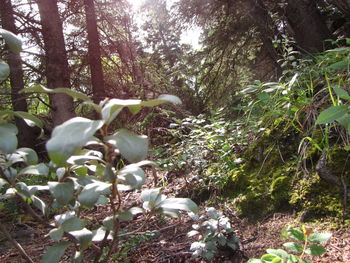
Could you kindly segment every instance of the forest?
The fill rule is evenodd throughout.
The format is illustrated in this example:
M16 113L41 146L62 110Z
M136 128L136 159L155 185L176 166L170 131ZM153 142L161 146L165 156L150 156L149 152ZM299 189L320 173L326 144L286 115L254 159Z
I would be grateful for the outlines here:
M344 0L0 0L0 263L30 262L55 263L61 262L128 263L204 262L243 263L350 263L350 154L350 1Z

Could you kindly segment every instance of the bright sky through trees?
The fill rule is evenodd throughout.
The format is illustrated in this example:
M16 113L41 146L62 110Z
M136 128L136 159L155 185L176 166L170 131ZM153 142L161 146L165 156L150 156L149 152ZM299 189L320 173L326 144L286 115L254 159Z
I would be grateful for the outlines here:
M191 45L194 49L198 49L202 47L199 43L199 41L201 30L199 27L192 27L185 31L182 36L181 39L183 43ZM135 13L140 12L138 13L142 13L141 7L145 0L128 0L128 1L131 5ZM167 3L170 8L174 3L178 1L179 0L167 0ZM140 15L136 15L135 18L140 20ZM143 22L141 21L136 21L137 24L141 24Z

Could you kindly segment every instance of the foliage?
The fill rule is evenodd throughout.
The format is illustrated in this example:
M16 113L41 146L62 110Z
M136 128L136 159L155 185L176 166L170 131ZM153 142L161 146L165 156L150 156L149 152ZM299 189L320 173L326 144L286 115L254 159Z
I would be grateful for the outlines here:
M145 160L148 149L148 141L146 136L137 135L125 129L121 129L111 135L108 127L124 107L135 113L140 111L142 107L152 107L166 102L177 103L181 102L177 97L169 95L163 95L156 99L147 101L110 99L96 105L85 95L65 89L57 90L50 90L38 85L25 90L25 92L43 92L50 93L63 92L94 107L101 117L97 121L81 117L75 117L56 127L46 145L51 162L49 164L41 163L35 151L27 148L17 148L17 127L10 123L5 123L4 117L0 126L1 139L0 144L1 154L0 185L3 192L0 198L18 198L31 212L31 216L50 228L49 235L56 243L48 248L41 262L58 262L68 247L74 245L76 249L73 256L75 262L82 262L84 257L84 251L90 247L98 245L99 249L95 253L95 262L100 262L104 249L108 248L107 254L102 257L107 261L117 250L116 242L120 234L120 222L125 221L131 221L136 215L145 214L146 218L144 224L155 214L163 214L174 217L179 217L181 210L197 212L197 205L188 198L168 198L161 193L161 189L142 190L141 197L143 208L135 207L122 211L123 202L120 192L140 189L145 181L145 175L142 167L155 164ZM107 217L98 222L98 227L92 227L90 219L82 217L82 212L98 204L110 203L112 212ZM27 175L46 176L50 178L46 185L28 185L23 181ZM41 198L42 192L50 192L54 202L50 205ZM49 208L55 215L52 224L45 223ZM40 210L41 216L31 209L31 204ZM107 248L109 239L111 243ZM124 237L130 234L124 233Z
M203 215L199 217L193 214L191 216L193 220L197 221L196 224L192 225L193 230L187 233L187 237L197 236L197 241L192 243L190 250L193 251L193 256L203 258L207 260L212 260L217 253L219 247L228 247L233 250L237 250L237 246L238 238L234 234L228 217L227 217L221 213L217 212L215 208L210 207L206 209L207 215Z
M285 237L295 240L294 242L287 242L282 245L291 253L289 253L283 249L267 249L267 254L263 255L260 259L250 259L247 263L267 263L271 262L302 263L312 263L312 260L306 259L306 255L315 256L321 255L326 252L325 248L319 243L326 242L331 237L331 233L316 233L311 229L307 227L303 227L302 230L295 228L289 227L284 231Z
M191 173L191 178L210 185L216 185L222 188L226 183L228 178L224 176L224 172L232 169L238 166L242 161L242 159L236 158L233 145L239 145L243 146L245 142L244 135L239 131L240 123L234 124L222 118L219 112L211 120L202 115L195 117L189 117L182 120L175 120L175 122L170 124L168 130L172 137L170 143L173 147L160 147L157 149L158 155L161 159L159 159L160 167L164 169L170 169L182 171L186 174ZM214 168L217 163L221 169Z

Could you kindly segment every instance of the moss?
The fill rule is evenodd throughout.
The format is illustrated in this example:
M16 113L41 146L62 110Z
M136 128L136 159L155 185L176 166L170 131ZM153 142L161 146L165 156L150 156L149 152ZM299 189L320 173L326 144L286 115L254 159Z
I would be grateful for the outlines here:
M288 202L290 198L291 192L291 177L287 176L279 176L281 177L276 177L272 182L270 189L271 197L278 204L282 204Z

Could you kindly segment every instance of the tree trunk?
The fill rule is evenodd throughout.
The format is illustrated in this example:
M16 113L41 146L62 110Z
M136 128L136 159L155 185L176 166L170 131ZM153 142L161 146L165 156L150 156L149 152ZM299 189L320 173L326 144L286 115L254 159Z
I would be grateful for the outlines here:
M91 79L93 95L93 99L95 103L99 103L106 95L104 84L103 72L101 60L101 52L97 27L96 13L95 11L94 0L84 0L85 11L87 28L88 40L88 53L89 63L91 74Z
M57 0L37 0L42 26L42 34L43 36L46 59L46 75L48 88L52 89L61 88L70 88L70 78L68 62L63 33L62 22L60 19L57 4ZM51 101L51 105L53 109L52 113L53 123L56 126L73 117L74 117L74 112L73 99L65 94L60 93L58 94L54 94L50 96Z
M324 41L328 39L332 39L332 35L321 15L317 8L316 3L312 0L288 0L287 5L285 10L285 14L287 18L288 23L292 29L294 34L295 39L298 45L302 51L311 52L320 52L325 50L325 46Z
M249 17L259 33L259 36L262 42L261 52L260 53L264 54L268 54L267 60L271 61L272 65L274 65L275 71L274 75L279 77L282 73L282 70L280 66L277 62L278 60L278 56L276 51L272 43L272 39L274 34L272 29L273 23L271 18L264 4L261 0L244 0L240 2L240 3L243 8Z
M27 113L28 109L25 95L18 92L24 88L23 72L22 65L22 61L20 55L9 50L8 57L8 63L10 67L11 98L12 102L12 106L14 111L23 111ZM34 148L34 143L36 138L34 129L29 127L22 119L16 117L15 122L17 126L19 131L18 136L19 142L19 146L23 147L27 147ZM11 0L3 0L0 6L0 10L2 26L3 28L16 34L17 33Z

